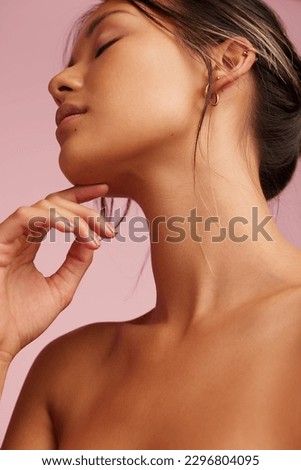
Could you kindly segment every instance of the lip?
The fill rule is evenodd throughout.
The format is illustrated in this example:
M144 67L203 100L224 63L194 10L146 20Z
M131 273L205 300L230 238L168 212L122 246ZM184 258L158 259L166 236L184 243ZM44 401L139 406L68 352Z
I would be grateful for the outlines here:
M66 122L78 116L86 113L87 112L87 108L75 105L68 103L64 103L66 104L61 105L57 111L56 113L55 120L57 126L59 126L63 121Z

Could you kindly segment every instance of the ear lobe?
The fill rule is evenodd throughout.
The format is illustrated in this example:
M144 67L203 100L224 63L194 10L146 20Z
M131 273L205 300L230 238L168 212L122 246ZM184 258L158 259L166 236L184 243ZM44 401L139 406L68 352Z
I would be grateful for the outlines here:
M250 42L246 38L240 37L236 37L227 40L217 47L218 51L216 49L217 55L217 63L222 65L216 67L219 71L214 75L213 79L214 83L213 87L213 91L217 93L227 86L232 84L233 82L249 72L257 58L256 57L256 52ZM217 76L219 77L217 82L216 80Z

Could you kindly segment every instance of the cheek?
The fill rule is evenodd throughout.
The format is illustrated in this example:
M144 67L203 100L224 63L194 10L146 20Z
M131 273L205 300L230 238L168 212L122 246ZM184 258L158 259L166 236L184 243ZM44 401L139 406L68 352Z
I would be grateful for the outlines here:
M99 117L96 121L92 131L100 135L109 135L120 140L146 144L148 140L153 145L177 131L191 110L192 106L193 92L191 81L186 65L182 59L178 50L175 45L165 44L161 45L149 40L137 45L137 40L134 45L124 39L124 43L119 46L100 61L99 71L91 79L91 89L95 90L93 96L98 96L95 110ZM101 123L104 133L96 126Z

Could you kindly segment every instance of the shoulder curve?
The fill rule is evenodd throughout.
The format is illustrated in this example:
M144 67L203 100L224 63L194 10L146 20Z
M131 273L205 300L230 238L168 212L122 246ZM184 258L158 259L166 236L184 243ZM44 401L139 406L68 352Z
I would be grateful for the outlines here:
M100 355L108 353L118 335L119 323L109 322L105 322L103 323L96 323L85 325L74 330L72 330L54 339L43 348L36 358L35 362L46 361L55 362L57 366L61 363L66 363L70 358L73 361L79 356L83 354L91 354L96 353Z
M73 396L78 384L84 383L83 376L94 373L93 367L88 365L96 363L100 372L105 358L113 344L118 330L118 323L97 323L81 327L56 338L43 348L36 358L31 367L24 382L11 419L4 443L4 449L56 449L56 440L53 433L53 410L56 403L65 404ZM31 430L24 433L24 429Z
M46 345L38 354L33 363L25 380L25 384L31 384L31 387L36 387L37 391L45 393L48 397L52 395L52 391L60 389L63 384L70 384L75 383L78 378L78 372L87 370L92 363L96 362L99 369L103 365L113 349L118 336L118 323L98 323L86 325L66 333L56 338Z

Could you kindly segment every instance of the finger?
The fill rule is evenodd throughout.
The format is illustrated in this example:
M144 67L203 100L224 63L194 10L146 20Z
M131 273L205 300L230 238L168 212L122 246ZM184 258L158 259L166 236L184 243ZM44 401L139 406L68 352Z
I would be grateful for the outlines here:
M74 212L70 212L64 208L59 206L55 208L49 208L51 225L61 231L68 232L72 232L80 243L89 243L89 248L94 249L99 247L99 242L100 242L98 234L101 235L107 236L104 230L101 231L100 226L96 227L97 226L91 224L91 228L84 218L74 214Z
M54 200L58 197L72 202L79 203L87 202L94 199L107 194L108 190L108 184L96 184L98 185L75 186L71 188L54 193L48 195L45 199L50 200Z
M60 311L68 306L72 299L79 283L93 260L93 251L89 249L84 245L75 240L72 245L63 264L58 270L58 271L51 276L47 278L47 282L56 290L61 307Z
M114 229L113 224L106 221L104 217L97 211L66 200L60 199L60 204L55 207L51 207L51 201L49 201L49 208L52 212L54 217L56 216L56 208L61 215L69 219L74 225L78 226L79 218L83 219L88 225L92 231L94 231L101 236L108 237L114 237L117 233Z
M48 196L48 204L41 205L41 201L34 206L28 207L20 207L12 214L0 224L0 243L11 243L17 238L32 231L40 234L34 242L41 242L43 238L42 234L46 235L48 230L52 227L50 219L49 208L49 200L53 202L58 199L62 202L62 197L72 202L85 202L100 196L104 196L108 190L108 185L93 185L91 186L77 186ZM65 227L57 226L57 229L61 231L68 231ZM36 226L41 225L41 230ZM42 228L47 230L43 232Z
M75 235L80 235L76 230L71 221L64 217L64 222L63 224L61 214L56 213L57 217L53 217L51 212L49 210L49 204L45 201L41 201L40 206L21 207L18 209L3 222L0 225L0 243L5 245L6 244L12 243L18 238L23 236L26 242L39 244L42 242L50 228L54 228L62 232L75 232ZM85 221L81 220L82 228L85 226L84 234L88 237L92 235L90 230ZM99 246L99 241L90 237L88 241L91 249Z
M23 206L18 208L18 209L0 224L0 243L6 244L14 242L18 238L23 235L27 235L32 232L40 234L41 242L42 240L42 233L46 234L49 229L47 226L47 221L49 214L46 208L41 207L38 209L36 208Z

